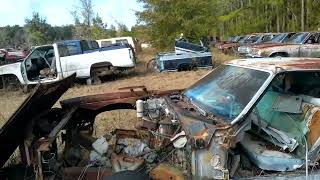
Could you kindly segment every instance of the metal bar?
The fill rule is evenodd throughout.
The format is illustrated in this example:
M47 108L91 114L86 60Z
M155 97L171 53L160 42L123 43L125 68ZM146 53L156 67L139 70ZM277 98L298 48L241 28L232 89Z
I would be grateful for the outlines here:
M55 127L50 133L48 136L49 138L54 139L58 134L60 130L64 128L67 123L71 118L73 114L76 110L77 109L76 107L72 107L68 113L64 116L57 126L55 126Z

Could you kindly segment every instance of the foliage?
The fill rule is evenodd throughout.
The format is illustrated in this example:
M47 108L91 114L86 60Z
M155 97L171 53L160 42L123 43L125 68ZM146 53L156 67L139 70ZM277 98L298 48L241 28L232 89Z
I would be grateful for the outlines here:
M28 18L24 21L26 22L25 27L27 34L28 32L27 40L30 44L39 45L44 44L46 41L48 35L48 31L51 26L48 24L47 23L45 18L40 17L39 13L33 13L33 15L31 19L28 19Z
M297 1L275 0L196 0L136 0L143 4L143 10L136 13L139 19L139 25L145 26L145 30L143 30L144 37L153 42L156 47L162 48L171 47L174 39L182 33L187 37L191 38L198 39L203 35L225 37L238 34L246 34L256 32L265 32L310 31L318 30L320 26L320 13L319 9L320 5L320 0L303 0ZM305 5L303 9L302 3Z

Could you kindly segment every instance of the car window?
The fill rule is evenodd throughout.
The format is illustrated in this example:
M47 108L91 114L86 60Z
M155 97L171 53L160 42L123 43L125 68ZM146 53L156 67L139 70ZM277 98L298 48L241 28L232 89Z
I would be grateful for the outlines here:
M92 41L92 49L99 49L99 45L96 41Z
M117 45L118 43L121 44L129 44L127 39L118 39L120 40L116 40Z
M43 61L46 64L51 64L47 61L50 59L51 61L54 56L54 50L52 46L48 46L50 47L40 47L35 49L27 58L25 62L26 66L31 65L31 61L35 59Z
M107 47L111 45L113 43L110 41L101 41L101 47Z
M72 56L73 55L81 54L81 50L77 42L66 42L58 45L58 49L60 57Z
M287 42L289 43L298 44L304 43L304 42L306 38L309 34L310 33L298 33L294 35L289 39L288 40Z
M318 44L319 42L319 34L313 34L307 39L306 43L309 44Z
M79 43L81 43L81 46L83 51L87 51L91 49L90 48L88 42L88 41L83 40Z

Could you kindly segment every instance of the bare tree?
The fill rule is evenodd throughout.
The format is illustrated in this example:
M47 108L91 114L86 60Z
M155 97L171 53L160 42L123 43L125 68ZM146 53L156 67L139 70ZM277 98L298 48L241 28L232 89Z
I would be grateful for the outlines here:
M85 37L91 39L92 35L92 24L94 16L92 0L79 0L79 4L76 6L75 10L71 12L71 15L74 17L75 23L78 27L76 29L76 34L81 37Z

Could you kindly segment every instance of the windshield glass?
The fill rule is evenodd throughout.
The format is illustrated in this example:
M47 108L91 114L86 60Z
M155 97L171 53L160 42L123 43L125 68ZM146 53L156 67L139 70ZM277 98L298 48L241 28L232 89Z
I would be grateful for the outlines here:
M250 35L247 35L245 36L237 42L242 43L243 43L248 39L250 38Z
M253 43L257 41L257 40L261 38L262 35L258 35L256 36L252 36L245 40L244 42L247 43Z
M199 81L194 85L185 91L184 95L188 97L192 103L201 108L205 111L224 118L227 122L231 122L235 117L237 117L244 108L267 79L269 75L269 73L262 71L239 67L226 65L222 65L217 68L212 72L208 75Z
M286 41L289 43L299 44L303 43L303 42L308 35L310 33L298 33L294 35L289 39Z
M276 43L280 42L278 43L282 42L282 41L286 36L288 34L282 33L284 34L279 34L277 35L273 38L272 38L270 42Z

